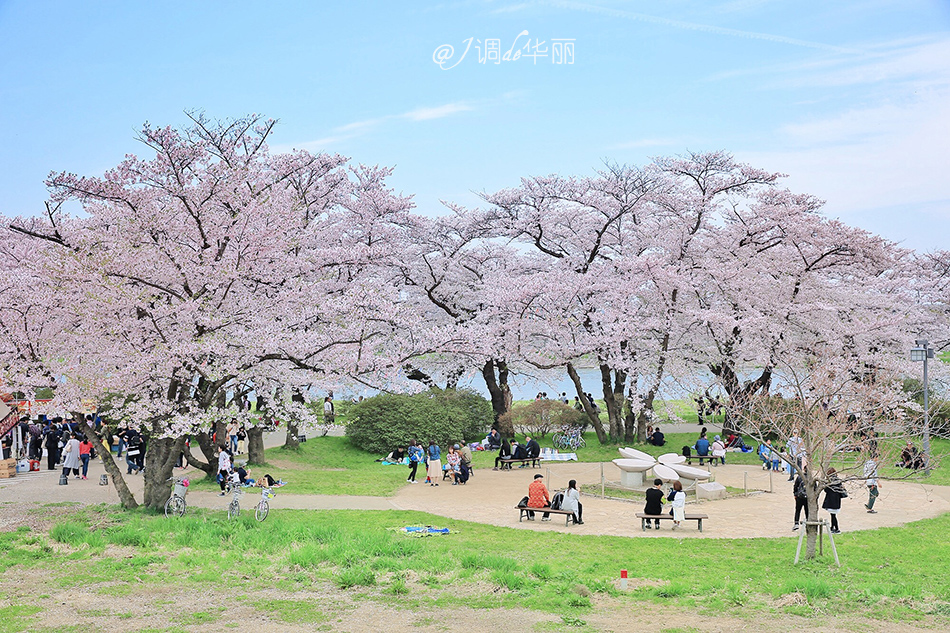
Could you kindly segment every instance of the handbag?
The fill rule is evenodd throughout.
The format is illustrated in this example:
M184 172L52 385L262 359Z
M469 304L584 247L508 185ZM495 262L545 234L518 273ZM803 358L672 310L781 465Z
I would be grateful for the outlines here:
M127 451L127 455L130 456L137 456L140 452L138 448L134 448L136 449L130 449Z

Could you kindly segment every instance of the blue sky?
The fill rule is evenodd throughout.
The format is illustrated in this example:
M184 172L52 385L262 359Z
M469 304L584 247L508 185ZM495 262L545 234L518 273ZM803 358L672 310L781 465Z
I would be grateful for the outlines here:
M523 175L590 174L606 161L641 165L653 156L723 149L756 166L789 174L787 186L826 199L826 213L921 250L950 247L950 2L943 0L884 0L817 2L758 0L633 2L501 1L419 2L71 2L0 0L0 213L15 215L40 213L46 196L42 181L52 169L96 175L143 148L132 138L143 123L184 125L184 110L199 109L218 119L256 112L281 120L271 146L340 152L357 162L395 166L391 185L414 196L421 213L441 213L440 200L476 205L474 192L516 185ZM490 39L499 41L500 51L545 52L548 56L480 64L478 54ZM573 63L552 64L554 39L573 40ZM441 45L454 46L454 56L440 67L432 56Z

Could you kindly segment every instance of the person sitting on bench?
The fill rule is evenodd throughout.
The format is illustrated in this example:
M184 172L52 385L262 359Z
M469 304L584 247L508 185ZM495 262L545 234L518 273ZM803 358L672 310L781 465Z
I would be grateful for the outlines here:
M516 459L514 460L522 459L522 460L527 458L527 453L526 449L524 445L520 445L514 438L511 442L512 446L511 447L511 459Z
M501 460L510 459L512 455L511 448L509 440L504 439L501 444L500 448L499 453L495 460L495 465L493 470L498 470Z
M576 480L571 479L568 484L568 487L564 494L560 509L573 512L573 520L575 525L579 525L583 524L582 515L583 507L579 500L579 492L577 489Z
M652 515L661 515L664 495L662 488L663 482L658 478L653 481L654 487L646 490L646 504L644 508L644 513ZM660 529L660 519L654 519L655 529ZM645 520L644 525L649 530L650 526L649 520Z
M538 442L530 437L526 437L526 457L534 459L539 457L541 450Z
M543 475L536 474L533 481L529 486L529 498L527 507L532 508L541 508L550 507L551 501L548 491L543 481ZM542 517L542 521L550 521L549 513L544 513ZM535 512L528 512L528 518L533 521Z

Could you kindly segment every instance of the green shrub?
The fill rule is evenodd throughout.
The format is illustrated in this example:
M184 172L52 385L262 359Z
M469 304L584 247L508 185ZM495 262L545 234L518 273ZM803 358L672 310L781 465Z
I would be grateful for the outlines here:
M432 390L412 395L398 394L384 394L367 399L351 407L349 420L346 426L346 434L354 445L366 451L385 454L397 446L407 446L413 438L425 444L434 439L445 450L450 442L477 440L485 429L489 427L493 419L490 402L472 390Z
M558 429L563 426L573 426L586 427L589 420L585 414L576 410L572 407L555 400L542 399L533 401L526 405L516 406L505 415L505 422L511 423L515 429L530 436L543 438L550 432Z

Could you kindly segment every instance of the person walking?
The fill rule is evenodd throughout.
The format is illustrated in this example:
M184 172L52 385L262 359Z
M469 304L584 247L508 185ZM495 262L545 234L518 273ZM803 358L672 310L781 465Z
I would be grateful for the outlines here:
M574 524L580 525L584 523L582 519L582 515L583 507L579 500L579 492L577 488L576 480L571 479L568 484L568 487L564 494L563 500L560 509L572 512Z
M830 513L831 519L830 532L837 535L840 531L838 520L838 515L840 511L842 498L847 497L847 493L844 488L834 468L829 468L828 473L828 482L824 489L825 497L821 507Z
M219 496L225 496L226 492L225 491L232 467L231 457L223 444L218 446L218 480L221 492L220 492Z
M60 454L59 443L61 438L61 434L56 425L52 422L44 432L45 438L45 447L47 452L48 470L55 470L60 458Z
M85 435L79 445L79 454L82 466L82 472L81 479L86 480L87 476L89 463L93 452L93 445Z
M441 450L434 440L430 440L427 451L428 455L428 475L431 486L438 486L442 475L441 454Z
M81 462L80 453L80 443L75 433L71 433L64 448L63 463L63 476L68 478L71 470L75 474L75 478L79 479Z
M865 463L863 469L864 470L865 484L868 490L869 496L868 502L865 505L867 512L871 514L878 513L873 509L875 502L879 495L878 464L875 456L872 455Z
M416 483L417 470L420 462L424 462L424 451L418 444L416 440L412 440L408 449L409 464L410 474L406 481L412 484Z

